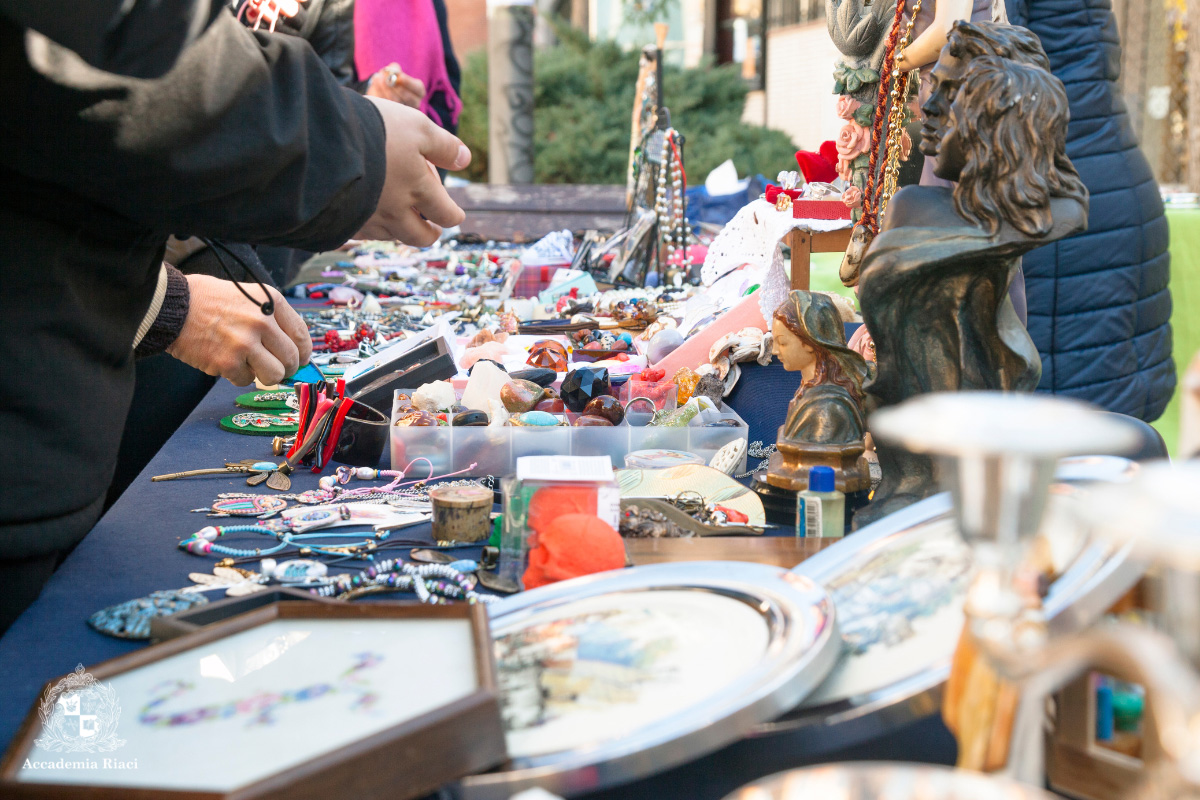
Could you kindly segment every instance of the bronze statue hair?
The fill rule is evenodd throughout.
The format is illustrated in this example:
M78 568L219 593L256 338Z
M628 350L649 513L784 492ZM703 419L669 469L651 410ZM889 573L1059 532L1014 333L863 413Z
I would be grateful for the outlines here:
M1042 68L990 55L973 57L966 66L950 112L950 122L961 141L966 160L953 193L957 213L994 236L1006 220L1027 237L1045 236L1053 225L1049 201L1054 197L1072 198L1087 206L1087 190L1064 151L1069 108L1062 82Z
M959 21L954 24L947 38L948 52L958 60L968 61L981 56L992 55L1051 71L1049 59L1037 35L1026 28L1004 23Z
M847 390L857 404L861 404L863 399L862 383L866 373L865 363L862 364L861 374L846 360L862 362L862 356L846 347L841 318L833 301L819 293L792 291L786 300L775 311L774 318L779 321L805 345L812 350L816 359L815 378L804 387L826 383L834 383ZM828 342L818 338L811 331L811 327L823 328ZM839 342L830 335L834 325L842 334Z

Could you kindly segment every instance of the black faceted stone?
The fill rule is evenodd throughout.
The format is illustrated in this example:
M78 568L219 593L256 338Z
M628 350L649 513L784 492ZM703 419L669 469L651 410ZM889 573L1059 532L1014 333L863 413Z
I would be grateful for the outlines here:
M494 365L502 371L507 372L507 371L503 365L491 359L479 359L474 363L468 371L468 375L470 375L474 368L476 364L480 363L485 361Z
M510 374L513 380L526 380L536 384L545 388L553 384L557 377L557 373L553 370L540 368L532 368L518 371Z
M580 367L567 374L561 385L560 394L567 408L573 412L582 412L589 402L599 396L611 394L609 374L607 368L585 367Z

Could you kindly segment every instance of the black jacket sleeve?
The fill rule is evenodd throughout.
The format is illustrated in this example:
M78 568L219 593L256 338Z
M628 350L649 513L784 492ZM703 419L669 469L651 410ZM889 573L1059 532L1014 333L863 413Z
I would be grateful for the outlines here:
M92 68L74 53L31 31L18 32L18 47L11 47L12 26L0 38L0 163L37 180L54 184L95 202L156 234L199 235L251 243L278 244L316 250L332 248L354 234L373 212L385 178L383 121L372 103L338 84L307 43L295 37L250 33L226 9L162 78L148 80L118 76Z
M159 77L170 69L184 49L195 41L225 4L220 0L87 0L0 0L0 12L21 27L32 29L79 54L87 63L104 70L120 74L146 78Z

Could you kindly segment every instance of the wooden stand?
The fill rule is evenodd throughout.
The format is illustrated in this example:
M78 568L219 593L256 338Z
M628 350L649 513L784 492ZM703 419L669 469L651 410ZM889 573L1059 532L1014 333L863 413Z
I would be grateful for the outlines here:
M832 231L810 231L799 229L792 231L787 238L791 251L791 289L810 290L811 254L815 252L844 252L849 245L852 228L848 227L844 229Z

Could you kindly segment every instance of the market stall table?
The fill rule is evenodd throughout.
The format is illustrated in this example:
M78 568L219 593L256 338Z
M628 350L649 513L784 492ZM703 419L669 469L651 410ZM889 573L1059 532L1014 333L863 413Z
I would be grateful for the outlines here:
M221 465L226 461L269 457L269 437L231 435L218 429L218 420L231 412L234 398L244 391L221 380L103 518L60 567L37 600L0 639L0 659L6 679L0 689L0 749L6 749L46 681L72 671L78 664L91 665L145 646L145 642L110 638L91 629L85 620L96 610L159 590L189 586L188 572L209 572L217 559L195 557L180 550L176 543L214 521L192 509L208 507L219 493L248 491L243 476L214 476L150 483L151 475ZM885 741L871 742L860 751L803 752L746 740L636 784L596 793L595 797L661 797L673 789L687 787L687 796L716 798L740 784L771 771L837 758L878 756L949 763L953 757L953 743L938 720L931 718L897 731ZM293 493L316 488L318 476L302 468L293 474ZM426 524L399 532L406 538L430 538L430 527ZM467 548L453 551L467 558L478 557L479 549ZM394 550L391 556L405 556L407 550Z

